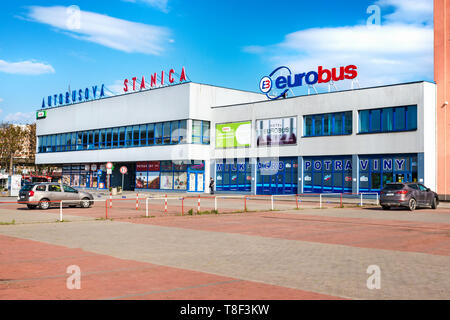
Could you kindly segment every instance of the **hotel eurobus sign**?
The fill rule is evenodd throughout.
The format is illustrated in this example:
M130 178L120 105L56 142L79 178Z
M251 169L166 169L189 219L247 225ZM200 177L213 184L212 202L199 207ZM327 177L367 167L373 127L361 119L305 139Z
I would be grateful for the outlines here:
M281 66L277 68L268 75L263 77L260 81L259 86L261 92L265 94L269 99L274 100L284 96L290 88L299 87L303 86L304 84L311 85L328 83L331 81L352 80L356 78L358 74L357 71L357 66L353 65L344 66L337 68L327 69L319 65L317 71L312 71L295 74L293 74L289 68L285 66ZM270 95L271 91L275 91L278 93Z
M100 99L106 96L105 91L106 87L103 83L101 86L96 85L77 90L69 90L65 92L44 97L42 101L42 109L62 106L71 104ZM140 78L134 77L130 79L124 79L124 86L123 91L126 93L130 91L138 91L150 89L166 85L171 85L187 81L186 71L183 66L180 74L176 73L174 69L170 69L166 74L164 70L159 73L150 74L150 83L146 83L144 75Z

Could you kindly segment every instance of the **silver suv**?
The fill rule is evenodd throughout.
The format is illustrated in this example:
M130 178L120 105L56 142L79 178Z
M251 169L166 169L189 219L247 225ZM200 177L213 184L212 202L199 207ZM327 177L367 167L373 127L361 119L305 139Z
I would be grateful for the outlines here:
M71 207L80 206L83 208L89 208L93 203L94 198L92 194L85 192L79 191L67 185L56 183L39 183L37 184L29 184L24 186L20 191L17 200L18 204L26 204L29 209L33 209L37 207L44 210L48 209L52 206L60 206L60 201L64 201L62 205L67 205Z

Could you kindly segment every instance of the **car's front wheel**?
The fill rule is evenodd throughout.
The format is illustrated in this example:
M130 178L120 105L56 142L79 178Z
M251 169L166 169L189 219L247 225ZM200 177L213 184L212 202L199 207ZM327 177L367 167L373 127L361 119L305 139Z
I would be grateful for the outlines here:
M390 210L390 206L384 205L382 207L383 210Z
M411 198L408 203L408 208L410 211L414 211L416 209L417 205L417 203L415 199L413 198Z
M437 209L437 201L436 197L433 197L433 200L431 202L431 208L433 209Z
M83 198L81 202L81 207L84 208L89 208L91 205L91 200L87 198Z

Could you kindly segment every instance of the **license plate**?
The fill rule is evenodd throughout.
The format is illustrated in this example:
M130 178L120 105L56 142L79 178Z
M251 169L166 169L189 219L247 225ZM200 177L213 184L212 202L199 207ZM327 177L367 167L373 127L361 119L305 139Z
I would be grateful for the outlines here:
M394 193L387 193L387 196L394 196Z

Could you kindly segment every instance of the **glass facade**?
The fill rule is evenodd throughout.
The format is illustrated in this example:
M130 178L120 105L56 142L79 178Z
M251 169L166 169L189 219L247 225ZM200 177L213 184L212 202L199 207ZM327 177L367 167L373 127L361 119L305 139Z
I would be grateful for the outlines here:
M328 157L305 157L303 166L304 174L303 178L304 184L304 193L323 193L330 192L335 193L352 192L352 162L351 157L333 156Z
M417 106L404 106L402 107L394 107L378 109L362 110L359 111L359 133L371 133L390 132L414 130L417 130Z
M298 190L298 157L292 158L262 158L258 159L257 168L256 186L258 194L296 194Z
M136 165L136 181L135 188L138 189L164 190L187 191L203 191L204 187L204 161L199 162L189 161L149 161L147 162L138 162Z
M186 143L187 131L187 120L176 120L176 121L109 128L66 133L42 136L38 136L38 152L41 153L92 150L117 148L140 147L158 145L173 145ZM206 121L201 121L193 120L193 133L199 133L199 136L193 136L193 143L210 144L210 123Z
M304 137L320 136L341 135L348 135L352 134L352 112L351 111L345 112L323 114L311 115L304 116Z
M192 143L195 144L210 144L210 122L208 121L194 120L192 122Z
M379 192L384 187L386 183L395 182L418 182L418 175L417 154L406 154L404 155L387 155L365 156L360 156L359 163L360 178L359 187L359 192Z
M227 159L220 163L216 163L216 179L215 179L217 191L238 191L251 192L251 167L249 159Z
M73 165L64 165L62 169L62 180L61 182L70 186L78 188L106 189L106 171L105 164L77 164ZM101 174L98 176L99 170L101 170Z

